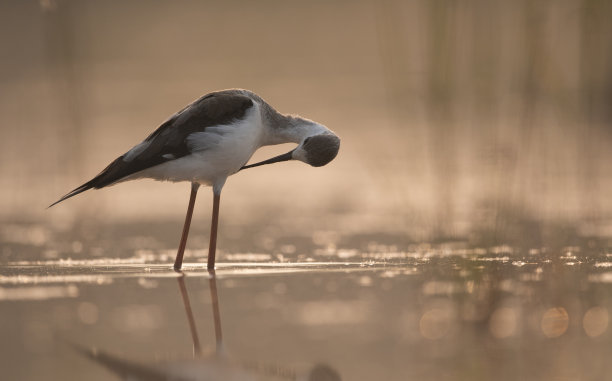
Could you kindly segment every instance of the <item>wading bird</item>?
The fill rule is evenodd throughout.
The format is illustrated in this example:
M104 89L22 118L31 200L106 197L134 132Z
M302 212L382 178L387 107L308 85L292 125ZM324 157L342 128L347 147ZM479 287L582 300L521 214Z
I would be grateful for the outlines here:
M143 178L174 182L191 181L191 191L187 212L174 266L177 271L181 268L196 196L200 185L213 186L213 208L207 268L214 269L220 196L227 177L243 169L289 160L298 160L316 167L325 165L335 158L339 150L340 140L334 133L321 124L296 116L281 114L256 94L247 90L233 89L210 93L201 97L171 117L143 141L113 161L95 177L62 197L51 206L92 188L98 189L125 181ZM255 164L245 165L259 147L284 143L298 143L297 147L289 152Z

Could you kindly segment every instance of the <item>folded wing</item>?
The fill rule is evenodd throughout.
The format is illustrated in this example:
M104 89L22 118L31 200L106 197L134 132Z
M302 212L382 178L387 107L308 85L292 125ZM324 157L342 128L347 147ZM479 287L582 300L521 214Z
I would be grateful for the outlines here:
M205 132L207 128L213 128L220 125L230 125L235 121L242 119L249 108L253 106L252 99L238 91L228 90L205 95L175 114L158 128L142 142L112 162L94 178L73 190L51 205L49 207L92 188L98 189L115 183L135 173L171 160L175 160L190 154L192 147L189 140L190 134Z

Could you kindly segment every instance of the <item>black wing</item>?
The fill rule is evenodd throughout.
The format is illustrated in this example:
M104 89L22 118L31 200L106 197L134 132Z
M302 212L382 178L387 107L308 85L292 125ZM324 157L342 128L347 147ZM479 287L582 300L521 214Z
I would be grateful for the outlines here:
M95 177L86 183L68 193L49 207L92 188L98 189L112 184L127 176L162 163L185 156L190 153L187 143L187 138L190 134L203 131L208 127L219 125L226 125L243 118L246 112L254 104L251 98L236 90L231 90L206 94L174 115L148 136L143 143L146 147L127 161L123 159L128 153L117 158Z

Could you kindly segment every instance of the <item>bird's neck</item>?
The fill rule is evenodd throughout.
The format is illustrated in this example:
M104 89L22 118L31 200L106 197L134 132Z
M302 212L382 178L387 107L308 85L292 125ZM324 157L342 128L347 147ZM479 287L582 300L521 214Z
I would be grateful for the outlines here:
M308 137L330 131L327 128L315 122L295 116L281 115L276 122L269 125L269 132L266 140L268 145L287 143L296 143L298 144Z

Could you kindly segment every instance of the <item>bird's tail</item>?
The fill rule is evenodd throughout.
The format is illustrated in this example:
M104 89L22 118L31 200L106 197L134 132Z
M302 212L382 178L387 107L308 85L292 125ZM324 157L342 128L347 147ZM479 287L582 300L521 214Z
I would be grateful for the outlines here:
M65 200L83 192L92 188L94 188L93 180L90 181L76 188L62 197L57 201L48 206L47 208L49 208Z
M123 155L122 155L111 163L95 177L89 181L71 191L55 202L47 207L49 208L65 200L92 188L99 189L113 184L119 181L123 178L143 168L131 166L129 165L133 163L128 163L123 160Z

